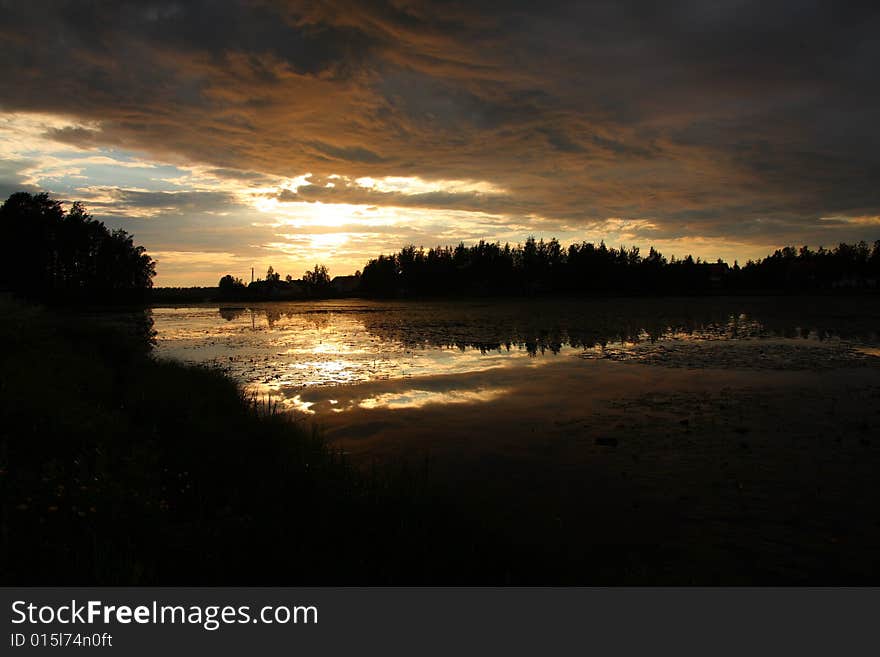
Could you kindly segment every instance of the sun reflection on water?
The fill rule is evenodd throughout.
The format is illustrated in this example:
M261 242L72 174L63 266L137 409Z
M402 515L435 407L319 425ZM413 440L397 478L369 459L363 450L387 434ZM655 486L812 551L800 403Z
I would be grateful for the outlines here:
M314 413L313 402L303 400L302 391L331 386L352 386L373 382L412 382L408 388L360 398L359 407L415 408L428 404L490 401L504 391L481 380L471 387L437 391L418 383L426 378L468 374L475 376L502 368L539 367L575 357L681 367L762 367L796 369L824 362L833 366L880 357L876 329L846 339L828 328L809 327L798 318L771 328L746 312L717 313L697 320L687 314L657 316L637 302L623 309L611 305L603 318L590 303L544 305L521 302L408 303L349 300L332 302L273 303L221 307L157 308L153 310L159 356L221 368L242 383L249 392L270 396L297 412ZM352 404L336 402L321 405L328 411L341 412Z
M419 408L427 405L440 403L447 404L485 402L501 396L508 391L504 388L479 388L471 390L464 390L456 389L440 391L413 389L398 393L386 393L380 394L360 400L357 405L363 408Z

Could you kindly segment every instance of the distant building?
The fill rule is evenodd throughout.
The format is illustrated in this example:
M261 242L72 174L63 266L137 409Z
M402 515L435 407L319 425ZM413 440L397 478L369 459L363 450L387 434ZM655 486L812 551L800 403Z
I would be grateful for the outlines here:
M304 284L301 280L292 280L290 281L286 281L286 295L295 298L302 298L306 296L306 288Z
M350 295L358 291L360 284L360 275L350 275L348 276L336 276L331 281L331 287L334 293L343 296Z

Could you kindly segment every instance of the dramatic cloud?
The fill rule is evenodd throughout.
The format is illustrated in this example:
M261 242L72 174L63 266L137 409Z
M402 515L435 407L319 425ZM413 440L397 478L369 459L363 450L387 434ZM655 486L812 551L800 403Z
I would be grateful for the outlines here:
M480 2L205 2L0 2L0 190L45 188L65 198L84 198L96 213L130 229L152 250L177 254L173 279L160 263L160 282L214 282L209 258L187 273L185 253L226 253L260 267L280 256L292 268L327 259L338 274L354 269L365 255L397 248L404 239L426 244L483 238L520 241L530 234L651 244L710 257L751 258L782 242L824 243L880 237L880 90L874 81L880 54L880 10L875 3L777 2L743 0L648 2Z

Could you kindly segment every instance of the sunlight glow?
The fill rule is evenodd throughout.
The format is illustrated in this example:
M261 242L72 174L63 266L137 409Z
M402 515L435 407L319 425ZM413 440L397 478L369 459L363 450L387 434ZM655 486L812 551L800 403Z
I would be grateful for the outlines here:
M754 236L681 235L668 231L663 222L651 216L600 215L593 220L551 219L538 213L517 214L509 209L491 212L447 204L445 195L504 195L512 192L488 180L443 178L429 179L417 176L369 176L303 173L286 175L218 168L204 162L183 162L100 144L105 127L98 122L45 113L0 112L0 160L8 163L0 182L6 189L41 189L64 201L81 200L96 218L133 233L161 263L155 285L211 285L227 272L247 279L252 266L260 273L270 267L295 277L318 262L327 266L334 275L352 274L380 253L390 253L407 244L426 247L474 243L480 240L521 243L530 235L538 239L556 237L562 244L583 240L612 245L639 245L644 255L650 245L667 257L691 255L734 262L761 258L778 247L777 241ZM808 242L813 246L835 244L844 231L866 230L880 224L876 214L828 215L817 222ZM409 197L433 194L437 197L414 201Z
M381 210L374 206L343 203L325 203L320 201L282 202L276 198L263 195L250 194L248 200L251 205L260 212L273 215L276 220L272 225L277 226L290 226L297 228L311 226L336 227L352 224L367 226L382 226L395 224L398 220L387 208Z
M471 390L456 390L434 391L415 389L399 392L381 394L361 400L358 405L362 408L368 409L385 408L391 409L408 408L420 408L430 404L454 404L487 402L497 398L508 392L507 388L480 388Z

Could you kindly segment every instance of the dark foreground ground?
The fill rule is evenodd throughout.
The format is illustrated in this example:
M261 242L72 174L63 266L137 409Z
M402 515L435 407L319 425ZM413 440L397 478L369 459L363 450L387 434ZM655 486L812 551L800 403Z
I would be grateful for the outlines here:
M404 409L377 409L323 423L329 444L305 426L246 398L220 373L152 360L144 340L146 325L123 328L95 318L58 314L5 302L0 310L0 495L0 579L3 583L212 584L524 583L529 584L866 584L879 582L876 554L880 545L880 446L874 435L880 416L880 377L872 364L815 370L718 369L572 360L553 368L506 371L505 394L486 403ZM557 405L547 422L548 390Z

